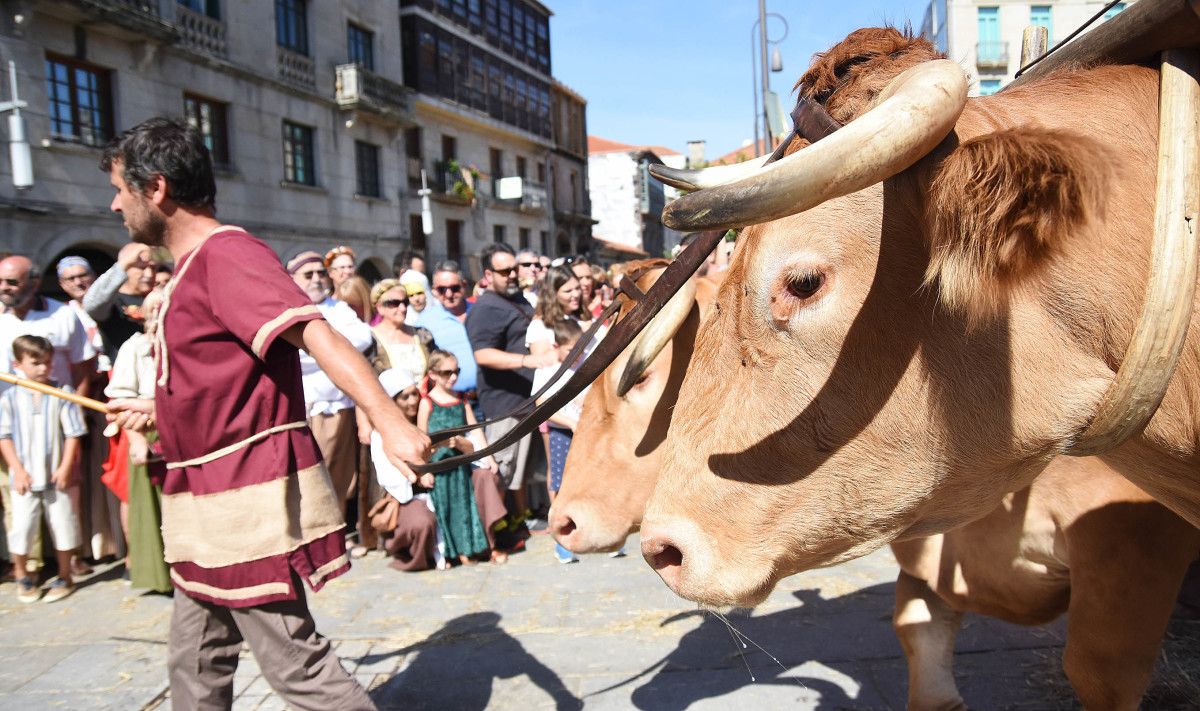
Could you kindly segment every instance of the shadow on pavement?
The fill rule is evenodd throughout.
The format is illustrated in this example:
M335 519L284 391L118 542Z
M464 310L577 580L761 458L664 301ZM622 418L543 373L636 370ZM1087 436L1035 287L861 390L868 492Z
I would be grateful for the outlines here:
M370 693L379 708L481 710L487 708L492 696L493 679L526 675L532 683L553 698L558 709L582 709L582 702L569 691L557 674L526 651L522 644L499 626L501 616L494 612L476 612L452 619L423 642L382 655L368 655L357 661L363 664L375 663L387 657L415 653L415 658L406 668Z

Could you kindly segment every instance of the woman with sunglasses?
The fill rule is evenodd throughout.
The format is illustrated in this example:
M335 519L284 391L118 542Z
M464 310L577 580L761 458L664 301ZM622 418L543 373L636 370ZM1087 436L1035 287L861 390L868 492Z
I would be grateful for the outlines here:
M429 331L423 328L411 326L405 323L409 305L409 298L405 288L397 279L385 279L375 285L371 293L373 305L382 318L372 330L378 343L376 364L379 369L396 368L405 370L418 382L424 377L428 367L428 355L435 347L432 336Z

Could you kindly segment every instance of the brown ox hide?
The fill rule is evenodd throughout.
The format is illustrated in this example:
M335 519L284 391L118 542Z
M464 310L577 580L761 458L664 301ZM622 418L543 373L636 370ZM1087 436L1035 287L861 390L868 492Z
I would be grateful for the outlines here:
M591 386L568 454L561 487L554 500L549 519L550 528L559 542L574 552L616 551L623 545L628 534L640 523L647 499L654 484L678 388L691 356L698 325L715 297L721 273L696 279L695 305L670 344L663 349L623 398L617 394L617 386L632 351L629 347ZM642 260L625 265L625 270L636 272L653 268L635 281L644 292L658 279L667 260Z
M1200 550L1200 533L1097 459L1059 457L1029 487L1004 497L1003 504L983 518L946 533L891 544L902 569L897 582L895 624L909 667L909 708L916 709L964 708L953 677L953 650L963 612L975 612L1019 624L1042 624L1070 612L1064 667L1085 708L1136 709L1152 672L1162 636L1187 565ZM614 362L589 393L549 521L558 541L576 553L616 550L639 525L662 458L661 444L678 394L674 386L691 358L700 314L707 309L714 283L697 289L697 306L636 387L622 399L615 394L625 358ZM644 292L662 273L657 269L637 281Z
M711 604L755 604L788 574L861 556L891 541L941 533L988 514L1007 493L1024 488L1089 423L1124 353L1139 312L1149 262L1156 163L1159 73L1138 66L1103 66L1053 75L1049 79L968 101L950 136L915 166L874 186L795 215L745 229L712 311L704 320L679 396L656 485L642 525L642 553L677 594ZM1200 327L1194 323L1165 401L1144 433L1105 456L1122 474L1194 524L1200 521L1200 421ZM833 76L849 76L878 52L870 48L867 60L845 51Z

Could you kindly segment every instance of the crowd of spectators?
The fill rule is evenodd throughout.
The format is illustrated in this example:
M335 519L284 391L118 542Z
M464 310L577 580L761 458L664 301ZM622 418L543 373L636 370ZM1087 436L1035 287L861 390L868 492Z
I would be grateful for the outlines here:
M555 372L581 334L614 298L605 270L580 257L554 259L496 242L479 254L481 277L474 283L456 261L439 261L429 271L421 255L403 251L394 262L395 276L371 284L359 274L355 251L346 246L297 254L285 263L286 270L327 322L372 362L384 388L408 419L429 432L487 421L486 426L447 440L432 453L431 461L482 449L517 425L513 413ZM155 455L155 437L107 426L103 414L36 391L0 382L0 453L7 482L1 486L6 535L0 543L23 602L58 600L73 593L75 581L97 561L121 558L131 586L164 594L172 591L160 535L161 462ZM380 551L399 570L445 569L488 561L499 565L532 534L545 529L545 512L559 483L582 395L535 433L494 454L442 474L422 476L414 486L388 462L370 422L311 357L300 352L306 413L347 519L347 548L354 558ZM112 267L98 275L86 259L70 255L51 265L66 302L47 297L40 269L25 256L0 259L0 371L92 398L152 398L155 390L157 313L172 292L171 267L164 254L132 242L120 250ZM563 563L577 560L561 547L555 553Z

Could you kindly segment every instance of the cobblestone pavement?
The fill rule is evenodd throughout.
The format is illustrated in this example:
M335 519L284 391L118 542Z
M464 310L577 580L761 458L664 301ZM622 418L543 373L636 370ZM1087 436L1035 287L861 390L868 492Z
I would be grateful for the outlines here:
M344 664L367 686L382 709L695 708L901 709L905 698L905 664L890 624L895 563L886 550L846 565L788 578L758 609L728 612L729 623L751 641L744 648L719 618L673 596L636 555L623 558L589 556L572 566L556 563L548 536L535 536L526 552L513 556L505 566L480 565L443 572L399 574L374 553L311 599L319 630L334 640ZM103 568L65 602L20 605L11 582L0 587L0 709L167 709L165 645L171 602L168 597L136 594L120 582L120 567ZM1073 702L1059 667L1064 625L1023 628L969 615L959 640L955 667L966 700L976 708L1073 708ZM286 708L260 675L253 657L245 652L237 674L235 710Z

